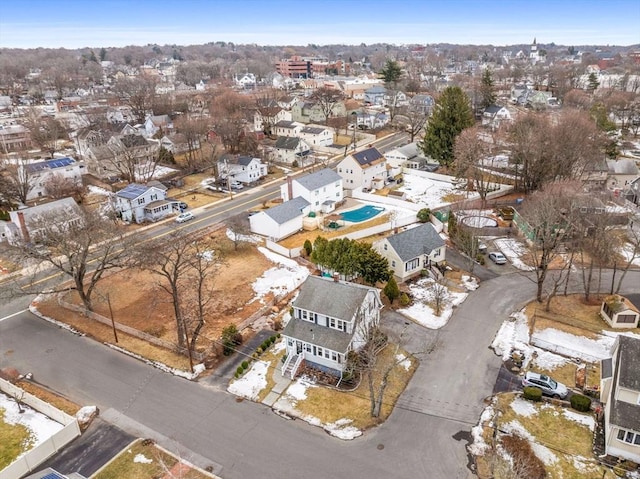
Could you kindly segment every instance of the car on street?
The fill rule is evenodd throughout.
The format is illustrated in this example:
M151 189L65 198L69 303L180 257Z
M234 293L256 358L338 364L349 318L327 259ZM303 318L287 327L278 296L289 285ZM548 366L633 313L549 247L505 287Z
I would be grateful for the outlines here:
M507 260L505 256L500 252L490 252L488 256L494 263L498 265L502 265L507 263Z
M544 395L565 399L568 394L568 388L563 384L556 381L550 377L545 375L532 372L525 372L522 382L523 387L535 387L541 390Z
M178 223L182 223L186 222L195 218L195 216L190 212L183 212L176 217L175 222Z

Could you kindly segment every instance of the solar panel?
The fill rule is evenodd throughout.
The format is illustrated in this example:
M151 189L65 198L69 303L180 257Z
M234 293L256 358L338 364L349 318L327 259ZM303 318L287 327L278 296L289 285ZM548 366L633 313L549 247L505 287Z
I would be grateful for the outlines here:
M61 475L56 472L51 472L40 478L42 479L65 479L65 477Z

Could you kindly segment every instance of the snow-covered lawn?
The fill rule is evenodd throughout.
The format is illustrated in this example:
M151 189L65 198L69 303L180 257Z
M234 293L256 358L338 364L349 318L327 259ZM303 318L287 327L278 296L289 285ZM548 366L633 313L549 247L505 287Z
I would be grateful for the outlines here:
M282 297L293 291L302 284L309 274L308 268L300 265L295 261L273 252L261 246L257 249L271 261L278 265L264 272L262 276L255 281L252 285L256 295L251 301L262 300L263 297L270 292L274 293L277 297Z
M23 454L27 452L34 447L40 444L62 429L64 426L26 405L22 405L23 412L21 414L15 400L0 391L0 412L4 412L0 416L0 420L9 425L22 425L29 431L30 437L27 443L23 445Z
M524 271L531 271L535 269L534 267L528 265L521 260L521 257L525 255L527 251L526 247L520 242L511 238L502 238L494 240L494 243L510 261L514 267Z
M255 235L249 235L238 233L234 233L232 230L228 229L226 231L226 236L232 241L238 240L238 241L247 243L258 244L262 242L262 240L259 236Z
M264 361L254 361L251 365L248 371L246 371L242 377L231 382L227 389L231 393L254 401L258 399L260 393L267 385L266 375L269 367L269 363Z
M399 309L399 312L412 319L424 326L431 329L439 329L446 325L453 313L453 309L464 301L469 294L464 292L460 293L451 291L447 288L437 283L431 278L423 278L408 286L413 297L413 304L405 308ZM475 279L468 276L463 276L461 285L467 290L477 290L478 284ZM435 300L439 295L442 302L439 316L434 309L435 305Z
M449 195L461 195L466 199L473 199L478 197L477 193L469 193L467 197L465 192L458 189L453 182L454 178L450 177L452 181L443 181L420 177L405 173L403 177L403 184L398 190L405 193L407 199L415 203L423 204L432 209L449 204L451 201L442 200Z
M624 257L625 261L627 262L632 259L631 264L636 266L640 266L640 251L634 252L634 246L630 243L625 243L619 250L620 254Z

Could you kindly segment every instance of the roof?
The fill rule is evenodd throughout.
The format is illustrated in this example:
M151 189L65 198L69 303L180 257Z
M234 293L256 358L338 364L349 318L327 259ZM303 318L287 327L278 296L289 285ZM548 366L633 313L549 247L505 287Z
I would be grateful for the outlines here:
M384 160L383 155L375 148L368 148L368 149L358 152L352 154L351 156L357 161L360 166L365 167L369 166L373 163L379 160Z
M640 339L629 336L619 335L618 338L619 343L618 350L618 356L616 362L618 370L618 386L636 391L640 391L640 371L637 367L636 363L640 355Z
M225 161L231 164L235 164L243 166L248 166L254 159L258 159L251 156L241 155L226 154L219 157L218 163L224 163Z
M386 93L386 88L380 85L376 85L374 86L369 88L365 90L365 94L381 94Z
M626 429L640 432L640 405L633 404L618 400L614 400L611 409L610 423L623 428Z
M429 222L390 236L386 239L404 263L422 255L428 255L435 249L445 245L444 241Z
M77 212L79 214L80 210L77 204L73 198L68 197L31 207L18 210L18 213L22 213L24 216L25 222L29 223L29 220L40 215L45 215L54 212L59 212L63 210L69 213Z
M143 136L135 134L127 134L119 138L122 144L129 148L136 146L147 146L148 144L147 140Z
M325 278L318 276L309 276L302 285L298 295L292 305L296 307L338 319L347 321L351 321L368 294L373 288L348 282L336 281L331 278Z
M128 199L135 199L139 197L145 193L151 186L147 185L143 185L135 183L131 183L121 190L116 193L116 196Z
M624 159L614 160L610 159L606 161L610 174L628 175L632 175L637 176L639 171L637 166L634 160L630 159Z
M327 327L317 325L308 321L296 318L291 318L287 324L282 334L287 337L290 337L307 343L319 345L330 350L342 353L346 353L353 337L353 333L348 333Z
M54 159L37 162L26 165L27 169L31 173L48 169L62 168L76 163L74 159L69 157L63 157L65 158Z
M339 175L333 170L326 168L319 171L293 180L309 191L313 191L325 186L329 185L342 180L341 176Z
M321 133L326 130L324 129L326 128L316 127L311 127L307 126L309 127L304 127L301 131L301 133L307 133L316 135Z
M297 123L293 121L283 120L279 120L275 125L276 127L285 128L289 128L294 129L297 125Z
M495 105L491 105L485 108L484 113L491 114L493 115L497 113L504 108L500 106L493 104Z
M276 140L275 148L279 149L294 150L297 148L300 142L300 139L296 137L278 137L277 142Z
M394 150L404 155L409 159L420 155L421 151L419 149L417 141L412 143L408 144L398 148Z
M279 224L283 224L303 214L302 210L311 204L307 200L301 197L296 197L279 205L264 211L264 213Z

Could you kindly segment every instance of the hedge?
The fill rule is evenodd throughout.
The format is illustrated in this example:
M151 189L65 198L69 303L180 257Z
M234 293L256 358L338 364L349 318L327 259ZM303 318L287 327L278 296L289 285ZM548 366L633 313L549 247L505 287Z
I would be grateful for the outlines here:
M529 387L524 387L523 392L523 396L524 398L529 400L538 402L542 400L542 390L536 387L527 386Z

